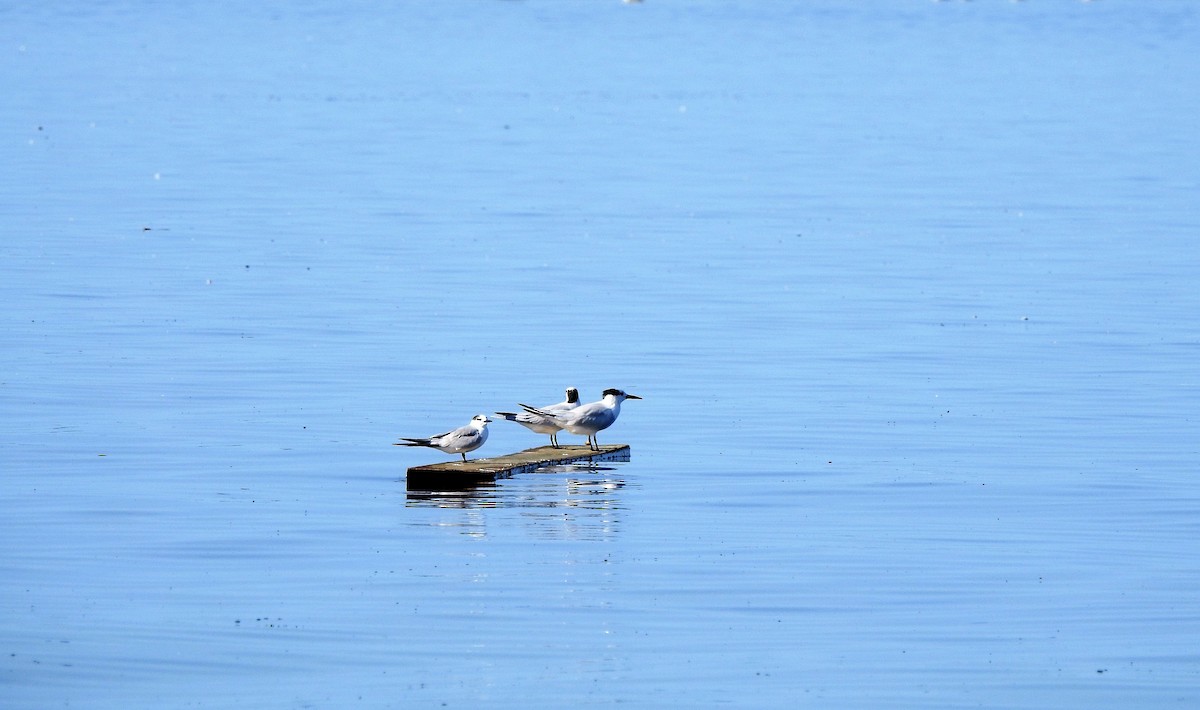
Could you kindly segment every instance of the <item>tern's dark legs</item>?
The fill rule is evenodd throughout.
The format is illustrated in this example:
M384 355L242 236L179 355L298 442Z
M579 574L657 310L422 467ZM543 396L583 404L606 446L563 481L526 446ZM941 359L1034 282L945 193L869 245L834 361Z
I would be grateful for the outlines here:
M465 457L465 452L460 452L460 454L462 457L463 462L466 462L467 460L466 455Z

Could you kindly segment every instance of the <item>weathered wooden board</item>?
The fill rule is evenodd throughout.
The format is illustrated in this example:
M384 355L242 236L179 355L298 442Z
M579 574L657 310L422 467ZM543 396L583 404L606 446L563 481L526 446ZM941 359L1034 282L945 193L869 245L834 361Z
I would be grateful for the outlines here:
M409 468L407 472L407 490L454 490L493 482L520 473L533 471L546 466L605 461L628 461L630 457L630 446L623 444L601 445L598 452L586 446L539 447L499 457L449 461Z

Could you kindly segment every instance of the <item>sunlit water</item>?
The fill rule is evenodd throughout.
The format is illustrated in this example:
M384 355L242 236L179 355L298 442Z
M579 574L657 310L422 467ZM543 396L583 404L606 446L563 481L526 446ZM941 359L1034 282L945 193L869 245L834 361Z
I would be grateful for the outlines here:
M595 1L365 4L200 3L0 9L0 178L4 237L0 244L0 506L0 705L6 707L563 707L581 705L797 707L1192 707L1200 700L1199 403L1200 54L1198 11L1176 2L750 3ZM568 384L594 399L607 386L639 393L600 442L631 444L631 462L547 470L467 493L408 494L405 469L448 457L389 444L465 424L474 413L557 401ZM546 443L518 426L497 421L482 455L496 455Z

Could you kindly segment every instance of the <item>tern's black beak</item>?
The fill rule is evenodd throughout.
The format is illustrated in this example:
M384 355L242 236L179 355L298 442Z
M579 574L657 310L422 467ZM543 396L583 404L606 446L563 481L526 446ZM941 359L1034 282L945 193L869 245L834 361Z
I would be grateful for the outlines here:
M626 393L626 399L638 399L638 400L642 399L641 397L636 395Z

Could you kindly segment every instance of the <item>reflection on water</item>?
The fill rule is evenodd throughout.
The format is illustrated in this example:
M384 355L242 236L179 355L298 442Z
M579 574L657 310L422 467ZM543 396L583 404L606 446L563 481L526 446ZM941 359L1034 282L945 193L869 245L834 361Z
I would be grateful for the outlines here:
M485 511L489 509L509 509L519 514L520 519L535 537L547 539L595 540L608 539L618 531L622 509L621 492L627 485L617 466L593 464L549 466L536 472L464 490L444 491L408 491L406 507L457 511L454 517L413 521L413 525L458 528L464 535L487 538L489 525L498 524Z

